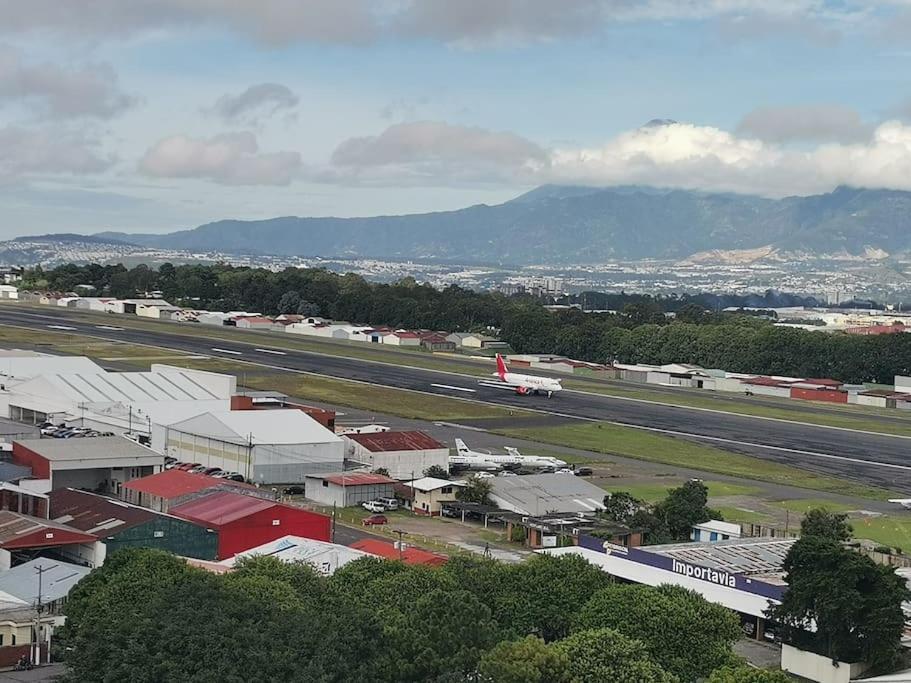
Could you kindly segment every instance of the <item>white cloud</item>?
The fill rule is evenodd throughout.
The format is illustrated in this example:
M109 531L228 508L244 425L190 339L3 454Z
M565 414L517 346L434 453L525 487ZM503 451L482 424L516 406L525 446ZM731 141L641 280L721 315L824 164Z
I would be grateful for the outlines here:
M625 133L597 148L556 150L546 174L549 181L599 185L640 184L701 190L726 191L773 196L826 192L839 185L911 190L911 127L895 120L877 126L869 143L842 144L828 143L806 152L743 137L712 127L678 123L639 129Z
M299 103L299 97L286 86L274 83L261 83L249 87L237 95L228 94L221 96L212 108L212 112L229 122L235 122L242 121L255 123L263 116L269 116L281 110L294 109Z
M54 0L0 0L0 30L12 34L28 31L65 32L91 38L120 39L126 35L157 30L212 28L231 31L270 46L301 42L359 44L395 35L471 46L480 45L525 44L579 36L599 32L611 24L621 22L720 19L730 22L726 30L733 36L767 35L771 32L795 29L810 36L825 35L872 13L868 3L857 0L836 5L822 0L561 0L389 0L380 3L363 0L203 0L87 0L72 3ZM884 0L883 6L900 6L903 0Z
M22 101L35 104L42 115L57 118L90 117L109 118L119 113L131 105L134 100L119 89L116 75L111 67L105 64L88 65L76 68L64 68L50 63L32 64L26 63L19 52L11 46L0 45L0 103Z
M324 171L323 179L356 180L367 182L436 182L447 180L454 182L473 181L491 182L535 172L548 163L548 153L538 145L513 133L489 130L434 121L421 121L392 125L378 135L351 138L341 143L332 154L330 169Z
M111 166L112 160L104 157L99 153L97 143L79 132L47 128L29 128L10 126L0 129L0 182L5 183L19 181L36 175L87 174L100 172Z
M263 153L259 151L256 138L250 131L217 135L208 139L198 139L177 135L160 140L147 151L139 163L140 172L150 176L169 178L201 178L227 185L287 185L301 169L301 159L299 153L290 151Z
M795 106L761 107L749 112L738 125L737 132L771 142L782 142L803 141L820 142L824 141L853 142L869 140L874 129L873 125L864 122L857 111L841 105L800 105Z

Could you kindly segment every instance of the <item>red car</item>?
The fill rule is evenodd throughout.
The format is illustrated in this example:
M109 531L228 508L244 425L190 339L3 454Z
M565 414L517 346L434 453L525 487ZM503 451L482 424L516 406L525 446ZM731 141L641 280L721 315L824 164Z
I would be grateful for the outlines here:
M362 523L365 526L384 525L388 523L386 516L381 514L374 514L365 518Z

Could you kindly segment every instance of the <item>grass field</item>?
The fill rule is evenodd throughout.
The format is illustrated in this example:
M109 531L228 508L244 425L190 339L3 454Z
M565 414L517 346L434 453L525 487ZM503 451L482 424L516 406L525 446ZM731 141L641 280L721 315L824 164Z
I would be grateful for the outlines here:
M655 502L664 498L668 490L679 486L685 481L682 479L665 483L655 483L651 482L625 485L613 482L602 487L607 491L612 492L622 491L629 493L638 499L650 502ZM715 498L739 495L751 495L760 491L757 487L736 484L728 482L706 481L710 498Z
M566 388L612 396L690 407L718 410L723 412L905 436L911 436L911 420L899 411L853 406L825 406L833 411L824 413L809 411L810 406L797 401L783 402L780 407L740 401L720 394L698 394L694 391L660 392L637 386L584 377L569 377L563 380ZM489 361L466 356L433 354L421 350L334 340L317 339L286 333L269 333L220 327L162 322L127 316L117 316L117 326L148 330L156 330L174 334L232 341L281 349L303 351L475 376L487 375L493 370ZM110 323L110 317L81 311L79 315L88 322L102 319ZM4 305L47 312L49 307L35 305L0 303ZM867 417L888 416L892 422L870 421Z
M854 537L871 540L880 544L900 549L906 552L911 551L911 514L897 514L880 517L868 517L851 519L850 522L854 529Z
M862 407L852 406L839 407L846 414L810 412L803 410L806 406L795 400L789 405L778 407L757 404L753 405L717 398L698 396L689 392L673 393L650 392L646 390L620 388L611 385L577 384L564 382L567 388L573 387L583 391L611 396L654 402L660 402L683 407L702 408L736 414L798 422L902 436L911 436L911 420L907 420L904 415L879 411L866 413ZM882 421L870 421L868 417L885 415L904 422L891 423Z
M641 430L604 423L585 424L540 428L519 426L498 432L515 437L597 452L633 458L704 471L730 475L738 477L862 498L882 499L894 494L878 488L822 475L744 455L727 452L717 448L650 433Z
M725 521L756 524L768 524L774 522L774 518L770 516L757 511L743 509L735 507L725 506L717 508L722 515Z
M830 512L839 513L849 512L858 508L854 506L821 499L793 499L773 503L776 507L793 512L803 514L807 513L810 509L824 508Z

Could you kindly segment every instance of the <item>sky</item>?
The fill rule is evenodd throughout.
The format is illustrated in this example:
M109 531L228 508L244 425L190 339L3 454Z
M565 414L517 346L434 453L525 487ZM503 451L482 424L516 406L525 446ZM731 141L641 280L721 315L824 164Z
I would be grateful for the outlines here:
M779 197L827 192L839 185L911 190L911 0L560 0L79 0L0 0L0 238L51 232L168 232L226 218L253 219L281 216L356 216L448 210L479 203L500 203L541 184L645 185Z

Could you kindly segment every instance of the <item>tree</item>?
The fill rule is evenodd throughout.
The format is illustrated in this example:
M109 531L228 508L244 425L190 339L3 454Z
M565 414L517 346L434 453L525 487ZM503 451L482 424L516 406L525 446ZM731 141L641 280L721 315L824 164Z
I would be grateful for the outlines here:
M830 658L846 662L865 661L882 668L891 664L899 651L904 622L902 603L911 597L903 579L895 574L895 568L879 565L829 537L812 535L799 539L789 550L784 563L785 579L788 585L780 604L769 608L768 618L783 625L785 640L798 647L811 650ZM809 630L812 623L816 631Z
M646 506L645 502L632 496L630 493L619 491L605 495L603 501L604 509L600 514L611 521L621 524L628 525L636 513L645 508Z
M847 521L847 515L843 513L834 513L822 508L816 508L808 511L801 523L801 537L807 537L811 536L829 539L840 542L850 540L853 529Z
M298 309L301 303L301 297L299 292L295 291L288 291L283 294L279 300L277 310L279 314L285 314L298 313Z
M486 505L490 503L489 495L492 489L492 484L488 479L475 476L466 478L466 485L457 489L456 494L457 499L464 502L471 502Z
M554 649L568 659L567 680L571 683L588 683L594 681L602 681L614 683L677 683L677 678L666 672L649 658L645 648L641 642L631 639L611 629L596 629L577 632L565 639L553 644Z
M595 593L580 611L576 624L578 630L610 628L642 643L652 659L668 672L688 682L706 676L714 669L734 662L732 646L742 635L738 618L732 611L707 601L697 593L675 586L666 585L655 588L639 585L612 585Z
M708 489L702 481L693 479L686 482L681 486L670 490L666 498L655 506L654 515L665 524L671 537L675 540L685 541L689 539L692 526L713 519L722 519L720 512L707 507Z
M747 666L727 666L714 670L705 683L792 683L791 677L781 671L765 670Z
M442 479L449 479L449 472L444 468L438 465L433 465L424 470L423 474L427 477L432 477Z
M511 641L502 641L482 656L479 668L481 680L492 683L560 683L567 679L568 657L562 650L549 646L541 639L535 636L528 636L522 639Z

